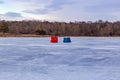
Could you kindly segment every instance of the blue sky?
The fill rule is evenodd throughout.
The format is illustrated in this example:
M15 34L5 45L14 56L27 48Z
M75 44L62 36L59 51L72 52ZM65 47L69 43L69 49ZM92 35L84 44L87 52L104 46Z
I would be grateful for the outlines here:
M11 20L40 20L57 21L94 21L99 20L101 19L105 21L107 20L112 21L116 21L120 19L120 1L118 0L84 0L0 0L0 19Z

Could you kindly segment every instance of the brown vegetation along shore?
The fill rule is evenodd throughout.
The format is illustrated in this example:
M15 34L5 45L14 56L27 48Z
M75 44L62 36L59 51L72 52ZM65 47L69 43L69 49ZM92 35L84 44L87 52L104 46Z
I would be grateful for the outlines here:
M0 33L0 37L49 37L51 35L42 35L30 34L19 34L7 33Z
M56 22L40 21L0 21L0 32L1 32L0 36L5 36L12 37L10 36L17 37L15 36L22 37L35 37L48 36L52 35L65 36L93 36L97 37L102 36L120 36L120 21L112 22L104 21L100 20L95 22L88 21L90 22L71 22L67 23L65 22Z

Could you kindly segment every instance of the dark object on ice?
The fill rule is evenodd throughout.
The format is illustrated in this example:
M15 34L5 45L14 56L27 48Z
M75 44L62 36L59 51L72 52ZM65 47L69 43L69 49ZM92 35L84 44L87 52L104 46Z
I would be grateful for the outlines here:
M58 36L51 36L51 43L57 43L58 41Z
M70 43L71 42L71 38L69 37L64 37L63 42L66 43Z

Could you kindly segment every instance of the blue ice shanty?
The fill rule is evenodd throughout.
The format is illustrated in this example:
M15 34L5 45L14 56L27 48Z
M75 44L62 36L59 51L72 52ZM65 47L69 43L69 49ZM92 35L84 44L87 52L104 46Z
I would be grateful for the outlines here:
M63 42L66 43L70 43L71 42L71 38L69 37L64 37Z

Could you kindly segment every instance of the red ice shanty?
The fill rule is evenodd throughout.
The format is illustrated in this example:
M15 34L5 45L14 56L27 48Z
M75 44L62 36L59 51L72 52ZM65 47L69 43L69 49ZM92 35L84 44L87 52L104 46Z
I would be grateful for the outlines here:
M53 43L57 43L58 41L58 36L51 36L51 41L49 42Z

